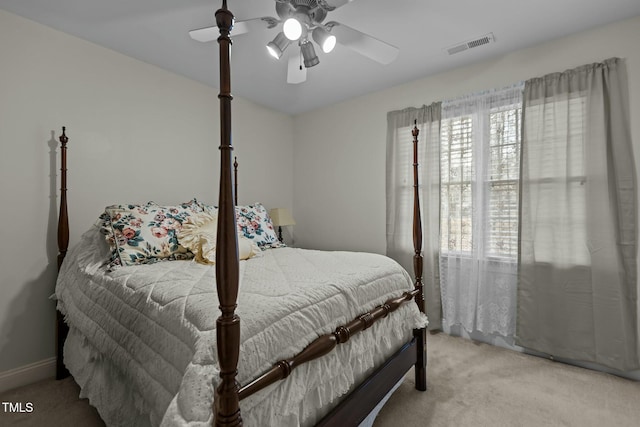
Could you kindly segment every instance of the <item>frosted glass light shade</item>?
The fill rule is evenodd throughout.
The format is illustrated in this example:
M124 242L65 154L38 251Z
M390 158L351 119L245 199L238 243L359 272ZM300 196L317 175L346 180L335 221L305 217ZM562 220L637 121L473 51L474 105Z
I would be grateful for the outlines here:
M313 45L310 41L306 41L301 44L300 48L303 56L305 68L309 68L314 66L319 63L319 59L316 54Z
M301 37L302 33L302 25L297 19L293 18L288 18L283 25L283 31L285 35L289 40L293 41L297 40Z
M269 42L266 47L269 52L274 58L279 59L282 55L285 49L289 46L290 42L282 32L280 32L273 41Z
M324 53L329 53L334 49L337 40L335 36L331 34L322 27L317 27L312 31L312 36L314 40L320 46Z

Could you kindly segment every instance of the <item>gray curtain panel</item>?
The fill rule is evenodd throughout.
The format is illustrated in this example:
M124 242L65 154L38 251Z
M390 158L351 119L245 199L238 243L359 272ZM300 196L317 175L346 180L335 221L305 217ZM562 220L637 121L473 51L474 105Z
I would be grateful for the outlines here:
M423 257L424 261L423 278L427 315L429 319L429 329L441 329L441 309L438 267L440 202L439 195L440 178L439 159L441 102L419 108L412 108L388 113L387 151L386 156L386 229L387 255L400 263L410 274L414 275L413 260L414 252L413 235L413 138L411 133L416 119L419 132L419 174L423 237Z
M616 58L527 81L524 92L521 176L521 210L517 329L516 341L519 345L559 357L594 362L620 370L630 370L639 368L637 347L636 212L636 183L629 122L627 79L624 60Z

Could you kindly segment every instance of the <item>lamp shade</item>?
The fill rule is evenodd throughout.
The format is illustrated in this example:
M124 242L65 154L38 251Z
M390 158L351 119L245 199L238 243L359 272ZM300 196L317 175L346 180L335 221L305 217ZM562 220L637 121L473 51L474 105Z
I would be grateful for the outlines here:
M288 209L284 208L275 208L270 210L269 214L271 218L273 225L277 227L284 226L295 225L296 223Z

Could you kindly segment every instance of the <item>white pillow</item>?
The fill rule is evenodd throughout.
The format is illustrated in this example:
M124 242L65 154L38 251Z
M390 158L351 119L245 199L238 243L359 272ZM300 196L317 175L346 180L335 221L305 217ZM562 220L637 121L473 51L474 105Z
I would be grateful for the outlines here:
M206 212L191 216L182 224L182 228L178 233L178 242L184 247L190 250L194 255L195 261L204 264L215 264L216 250L217 222L217 210L212 213ZM239 260L245 260L251 258L261 253L261 250L257 244L238 233L238 244Z

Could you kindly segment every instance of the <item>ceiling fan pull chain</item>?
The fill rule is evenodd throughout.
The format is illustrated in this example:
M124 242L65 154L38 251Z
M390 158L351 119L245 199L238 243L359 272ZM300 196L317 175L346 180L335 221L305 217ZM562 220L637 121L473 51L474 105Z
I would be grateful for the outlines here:
M299 53L299 70L302 71L303 69L303 58L302 51L300 48Z

